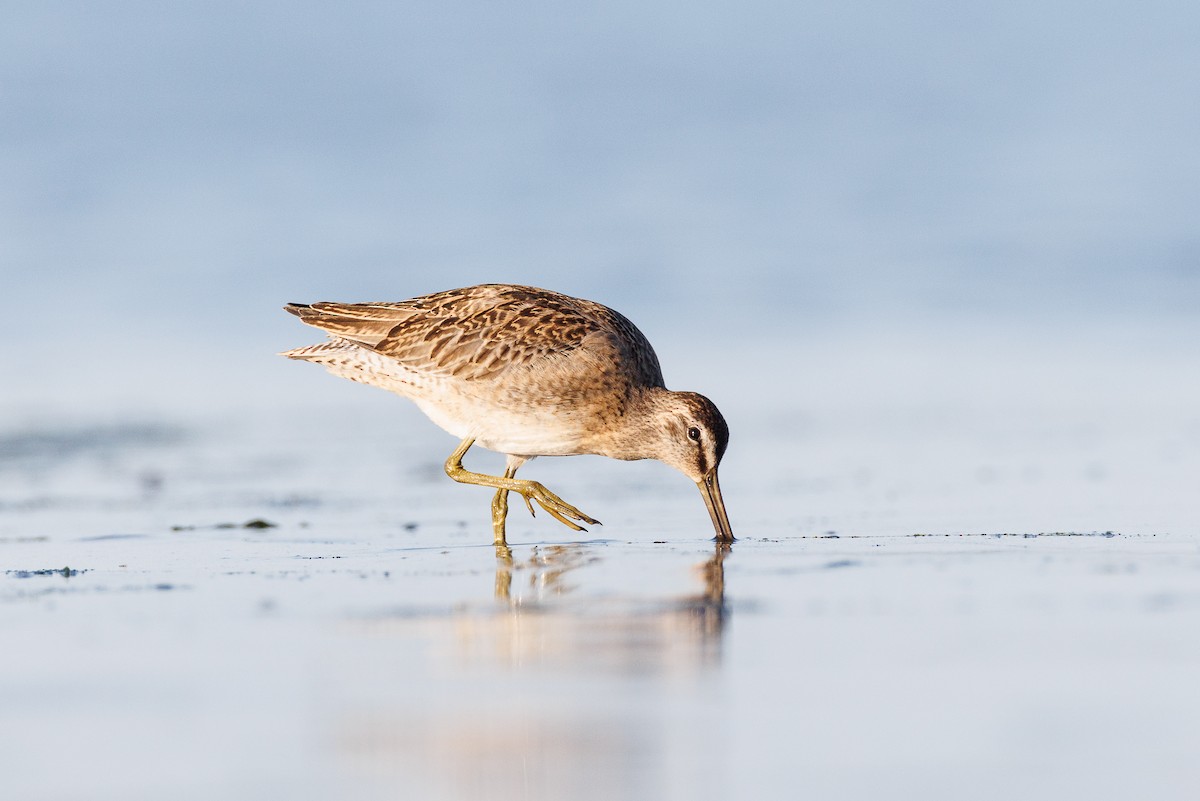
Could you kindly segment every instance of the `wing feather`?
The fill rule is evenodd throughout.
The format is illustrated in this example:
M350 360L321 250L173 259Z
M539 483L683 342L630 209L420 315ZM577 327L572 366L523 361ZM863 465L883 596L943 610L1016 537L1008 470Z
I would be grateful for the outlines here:
M410 370L472 381L497 378L508 372L552 364L556 359L581 348L601 351L608 362L627 371L632 383L663 385L657 358L643 335L627 319L603 305L553 292L524 286L493 284L451 290L396 303L337 303L291 304L285 308L306 323L394 359Z

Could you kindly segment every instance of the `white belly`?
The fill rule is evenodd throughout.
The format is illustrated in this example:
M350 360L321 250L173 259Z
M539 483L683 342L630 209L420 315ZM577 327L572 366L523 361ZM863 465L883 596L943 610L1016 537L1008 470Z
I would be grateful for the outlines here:
M459 439L474 438L477 445L501 453L525 456L569 455L579 453L580 434L573 427L550 415L531 410L512 411L462 396L443 396L435 399L413 397L414 402L435 424Z

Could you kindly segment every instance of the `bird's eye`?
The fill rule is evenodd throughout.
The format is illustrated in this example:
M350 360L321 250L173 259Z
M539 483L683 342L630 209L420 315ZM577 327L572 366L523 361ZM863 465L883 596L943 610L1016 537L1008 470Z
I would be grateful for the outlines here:
M701 434L700 430L696 427L690 427L687 432L688 438L694 441L699 442Z

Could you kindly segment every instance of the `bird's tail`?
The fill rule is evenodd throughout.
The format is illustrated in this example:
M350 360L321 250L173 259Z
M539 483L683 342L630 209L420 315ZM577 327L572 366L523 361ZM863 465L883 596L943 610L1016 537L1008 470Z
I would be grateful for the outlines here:
M337 353L344 353L348 348L348 344L343 340L331 340L322 343L296 348L278 353L278 355L297 360L316 361Z

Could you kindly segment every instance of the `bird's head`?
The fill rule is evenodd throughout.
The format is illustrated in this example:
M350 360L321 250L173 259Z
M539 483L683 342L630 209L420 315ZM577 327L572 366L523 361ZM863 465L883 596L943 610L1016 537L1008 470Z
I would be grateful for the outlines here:
M657 418L659 423L657 459L675 468L697 483L712 519L718 540L730 542L734 539L722 498L717 478L717 469L727 447L729 436L728 426L716 406L707 398L700 394L688 392L667 392L660 396Z

